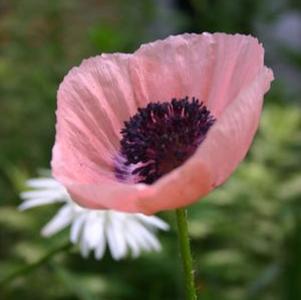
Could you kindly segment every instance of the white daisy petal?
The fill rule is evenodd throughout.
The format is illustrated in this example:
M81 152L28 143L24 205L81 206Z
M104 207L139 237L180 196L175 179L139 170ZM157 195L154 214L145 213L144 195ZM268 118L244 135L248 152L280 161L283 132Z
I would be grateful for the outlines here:
M143 226L138 222L134 221L132 222L128 222L127 230L127 234L131 236L133 241L139 246L140 250L149 251L150 251L150 249L147 243L145 243L144 237L140 235L141 231L139 229L140 226Z
M103 227L101 232L97 233L99 234L99 239L98 243L95 248L95 258L98 260L102 258L105 252L106 247L106 243L104 227Z
M157 251L157 252L161 250L161 245L157 237L151 232L145 229L145 232L144 237L147 242L148 246L149 244L149 249L152 250Z
M30 179L26 181L26 186L30 187L31 188L41 189L44 188L46 189L51 188L59 188L64 189L63 185L62 185L54 179L45 177L46 178L40 178Z
M159 218L155 216L148 216L141 214L136 214L139 219L144 223L152 226L165 231L169 230L169 225L165 222Z
M74 220L71 226L70 237L70 241L75 244L79 242L81 233L83 230L84 223L86 218L86 216L85 214L81 214Z
M21 210L24 210L32 208L37 206L41 206L58 202L63 202L63 200L59 200L51 198L34 198L36 199L26 200L20 205L17 207Z
M80 251L83 257L86 258L89 256L90 250L89 246L87 242L83 237L80 241L79 245L80 247Z
M99 260L103 258L105 251L106 247L106 243L101 243L98 245L97 246L95 250L95 255L94 255L96 260ZM104 238L104 235L103 236Z
M125 238L123 234L122 235L123 229L121 225L120 220L111 217L108 223L106 230L106 234L108 241L109 247L111 251L112 256L115 260L119 260L125 256L126 256L127 252L127 250Z
M124 235L130 249L131 249L131 253L133 257L138 257L140 255L142 248L141 248L138 240L134 237L136 236L131 235L131 233L129 231L125 230Z
M27 200L25 199L40 198L47 198L58 199L62 197L62 193L60 191L52 190L38 190L34 191L26 191L21 193L20 196L21 198Z
M45 236L50 236L60 231L69 225L72 221L73 214L72 207L69 206L71 205L65 204L59 211L51 220L42 230L42 235Z
M137 222L136 224L129 227L128 228L132 234L138 240L142 248L148 251L154 250L159 251L160 249L160 243L153 233L144 227L144 226Z
M20 193L23 203L19 206L19 210L23 210L42 205L50 204L58 202L64 202L63 206L58 212L42 230L42 234L46 237L49 237L70 225L70 241L74 244L78 244L83 257L87 257L92 250L97 260L101 259L104 255L107 243L112 256L116 260L124 258L130 250L133 257L138 257L142 251L156 251L160 250L160 243L153 232L157 229L166 230L170 227L164 221L154 216L146 216L142 214L133 214L120 212L109 210L96 210L83 208L76 204L71 198L64 186L52 178L45 175L42 178L30 179L26 183L30 190Z
M100 237L99 233L103 231L104 221L103 217L99 216L100 215L96 212L98 211L94 211L89 213L86 223L85 223L83 235L84 235L87 241L90 248L92 249L96 247L99 242Z

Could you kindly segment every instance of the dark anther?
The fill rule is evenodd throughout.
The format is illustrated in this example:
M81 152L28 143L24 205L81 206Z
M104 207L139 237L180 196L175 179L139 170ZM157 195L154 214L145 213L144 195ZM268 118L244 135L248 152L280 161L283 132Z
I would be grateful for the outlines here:
M121 131L122 138L120 142L120 153L124 161L121 163L116 164L116 177L121 180L125 180L125 176L137 176L136 182L151 184L163 175L178 167L192 155L205 138L208 131L215 121L215 119L210 113L204 104L194 97L190 99L186 97L182 99L173 99L169 102L163 102L149 103L145 108L139 108L137 113L124 123L124 127Z

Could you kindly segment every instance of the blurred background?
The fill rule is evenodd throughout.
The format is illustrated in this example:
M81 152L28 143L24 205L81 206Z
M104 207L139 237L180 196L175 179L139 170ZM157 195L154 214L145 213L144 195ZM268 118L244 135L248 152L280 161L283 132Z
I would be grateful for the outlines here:
M40 237L40 229L52 216L59 206L47 206L20 213L16 208L21 203L18 195L24 188L24 179L37 176L37 168L48 168L53 144L57 87L66 72L84 58L104 52L132 52L142 43L177 33L211 31L250 33L258 37L264 44L266 51L266 64L273 68L276 78L266 99L261 125L250 153L229 181L205 199L190 208L190 231L196 267L197 286L204 300L301 300L301 116L300 112L301 84L301 2L297 0L210 0L55 0L49 1L27 0L0 0L0 299L84 299L129 300L137 299L154 300L183 299L179 257L175 230L159 234L164 250L158 254L146 254L135 260L130 258L116 263L108 253L103 260L83 259L75 249L52 256L38 267L1 285L1 280L24 265L32 263L68 239L68 229L49 240ZM173 226L175 221L172 214L166 213L159 215Z

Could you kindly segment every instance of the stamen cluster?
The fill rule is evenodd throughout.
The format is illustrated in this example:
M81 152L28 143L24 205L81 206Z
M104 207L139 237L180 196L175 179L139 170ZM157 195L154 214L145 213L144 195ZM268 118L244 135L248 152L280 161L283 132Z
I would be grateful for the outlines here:
M173 99L169 102L163 102L149 103L145 108L138 108L138 112L128 121L124 122L124 128L121 130L122 138L120 142L120 149L121 155L124 159L123 166L116 167L116 176L125 175L125 168L131 165L131 175L137 176L137 182L151 184L163 175L169 172L183 163L192 155L205 138L208 131L215 121L214 117L210 113L204 104L194 97L191 100L187 97L180 99Z

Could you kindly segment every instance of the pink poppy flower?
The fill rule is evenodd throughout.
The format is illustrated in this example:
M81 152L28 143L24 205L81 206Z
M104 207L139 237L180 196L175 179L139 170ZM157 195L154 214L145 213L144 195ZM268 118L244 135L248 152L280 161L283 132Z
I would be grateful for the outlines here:
M52 168L54 177L66 186L72 197L82 206L95 209L111 209L128 212L140 212L148 214L186 206L196 201L224 182L231 174L245 156L250 146L259 123L264 94L268 91L273 77L272 71L264 66L264 48L253 36L203 33L204 34L183 34L143 45L134 54L104 54L83 61L80 66L72 69L64 79L58 90L57 125L56 139L53 151Z

